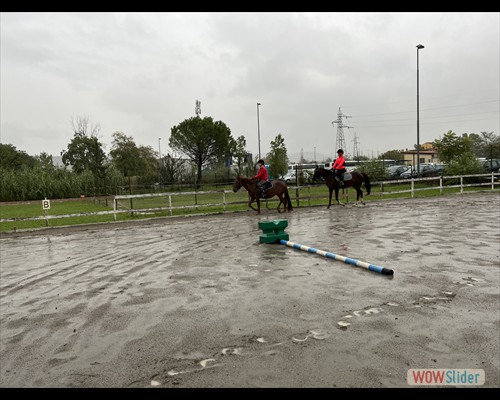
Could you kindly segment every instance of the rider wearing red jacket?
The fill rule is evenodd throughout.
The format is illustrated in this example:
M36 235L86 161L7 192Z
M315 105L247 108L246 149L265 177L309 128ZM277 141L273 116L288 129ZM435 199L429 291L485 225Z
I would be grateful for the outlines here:
M259 165L259 169L257 173L257 174L252 178L257 180L257 189L258 187L260 193L260 197L264 197L262 189L262 185L268 181L268 174L267 170L265 166L264 160L260 159L259 161L258 159L257 165Z
M345 166L345 161L343 153L344 153L342 149L339 149L337 152L338 156L333 165L331 169L332 172L336 174L340 181L340 186L344 185L343 179L343 175L346 171Z

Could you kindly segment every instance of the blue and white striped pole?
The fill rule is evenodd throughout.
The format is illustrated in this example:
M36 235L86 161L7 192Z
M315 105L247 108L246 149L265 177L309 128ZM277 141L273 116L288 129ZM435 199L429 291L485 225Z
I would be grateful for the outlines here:
M374 271L386 275L394 275L394 270L371 264L361 261L347 257L342 256L329 252L327 252L310 247L284 240L280 240L279 243L297 249L324 256L325 257L345 262L345 263L356 266L365 268L371 271Z

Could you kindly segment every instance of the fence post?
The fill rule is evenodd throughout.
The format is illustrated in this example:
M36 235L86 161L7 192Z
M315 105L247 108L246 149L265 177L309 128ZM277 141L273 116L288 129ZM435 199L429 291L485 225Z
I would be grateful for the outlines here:
M463 188L464 190L463 183L463 176L460 176L460 193L463 193Z
M300 204L299 197L299 188L297 185L296 190L296 202L298 208Z
M113 214L114 222L116 222L116 216L117 204L117 200L115 196L113 199Z
M171 197L173 196L169 195L168 198L169 196L169 202L170 212L170 216L174 215L173 214L172 207L172 201Z
M411 197L413 198L415 194L414 191L414 178L411 178Z
M439 177L440 181L440 195L444 194L443 193L443 177L441 176Z

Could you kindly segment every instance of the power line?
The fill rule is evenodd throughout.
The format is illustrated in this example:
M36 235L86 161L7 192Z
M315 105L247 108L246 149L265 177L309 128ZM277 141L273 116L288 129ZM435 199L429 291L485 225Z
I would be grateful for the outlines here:
M440 116L426 117L425 116L426 120L428 119L445 118L457 116L477 115L481 114L485 114L498 113L498 111L486 111L484 112L461 114L456 114ZM384 119L380 120L373 120L357 121L361 124L371 122L386 122L397 121L395 122L414 120L413 118L407 118L403 119L396 119L392 120L388 119L388 120Z
M488 101L473 103L462 104L458 105L448 106L421 109L421 111L428 111L445 108L450 108L461 107L465 106L482 104L499 102L500 100L490 100L492 101ZM407 111L398 111L386 113L364 114L356 115L356 118L368 116L389 115L394 114L409 113L413 113L416 111L414 110L409 110Z
M428 122L424 121L425 126L426 125L437 125L447 123L453 124L454 123L458 123L474 121L478 121L497 120L500 118L498 117L493 117L491 118L481 118L475 119L459 120L455 120L436 122ZM373 128L382 128L387 127L385 128L398 127L413 126L413 124L398 124L394 125L379 125L363 126L359 126L360 129Z

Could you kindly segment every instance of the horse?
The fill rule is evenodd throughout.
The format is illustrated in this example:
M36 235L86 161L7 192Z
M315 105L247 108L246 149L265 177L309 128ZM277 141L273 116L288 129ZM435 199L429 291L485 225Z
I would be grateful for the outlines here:
M364 173L354 171L344 174L343 186L340 186L340 181L333 172L322 167L316 166L312 180L315 181L322 178L329 190L329 200L328 209L331 207L333 190L335 190L335 197L337 204L345 205L340 203L338 197L338 193L340 188L354 187L357 193L357 198L355 204L356 206L361 197L361 202L364 206L363 193L360 186L364 183L368 196L371 190L371 183L369 177Z
M260 214L260 196L259 189L257 186L257 180L239 175L235 177L233 185L233 192L237 192L242 186L248 191L250 199L248 205L251 208ZM283 204L283 212L286 212L286 207L289 212L293 209L286 182L276 179L271 181L272 186L268 189L264 189L265 199L271 198L276 195L280 201L277 208L278 212L281 212L280 209L281 204ZM257 209L252 206L252 204L255 200L257 204Z

